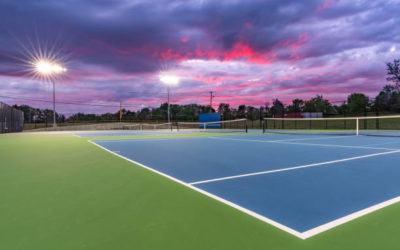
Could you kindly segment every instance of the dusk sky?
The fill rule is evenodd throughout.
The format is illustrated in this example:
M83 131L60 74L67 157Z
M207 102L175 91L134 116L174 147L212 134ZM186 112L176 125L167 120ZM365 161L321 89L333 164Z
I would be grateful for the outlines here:
M179 86L171 88L172 103L187 104L191 103L209 104L209 91L215 92L214 109L222 102L237 106L241 104L259 106L278 98L286 103L295 98L308 99L318 94L332 101L343 101L351 92L362 92L373 98L386 83L386 63L400 57L400 0L342 0L246 1L232 0L214 1L198 0L194 1L98 0L40 0L0 0L0 100L9 104L27 104L42 108L51 108L51 103L39 102L33 100L52 100L52 87L50 83L34 77L29 73L25 60L30 58L28 51L56 54L69 70L57 82L57 100L61 102L74 102L107 105L111 107L58 104L57 111L68 115L78 111L100 113L117 110L120 101L131 109L146 107L156 107L166 101L166 87L160 81L159 76L165 74L177 75L180 79Z

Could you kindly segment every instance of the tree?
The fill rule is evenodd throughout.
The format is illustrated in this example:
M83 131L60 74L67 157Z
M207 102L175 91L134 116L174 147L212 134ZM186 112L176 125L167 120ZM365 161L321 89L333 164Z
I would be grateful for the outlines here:
M303 112L321 112L325 115L329 114L335 111L334 110L334 109L328 100L324 99L322 95L317 95L317 96L305 102L303 110L305 111Z
M229 120L233 118L232 113L232 111L229 104L224 103L220 103L219 107L218 108L218 112L220 112L221 113L224 120Z
M182 111L182 106L175 104L171 104L170 106L171 118L172 120L176 120L177 118L178 113L181 113Z
M300 99L295 99L292 101L292 105L287 106L288 112L293 113L298 113L302 112L302 111L304 107L304 101Z
M365 113L367 112L367 108L369 104L369 99L365 94L359 93L354 93L348 96L348 104L350 113L356 114Z
M247 106L247 118L250 120L255 121L253 120L258 120L260 117L260 110L256 108L251 106Z
M396 87L392 85L388 85L384 86L381 92L376 96L374 104L374 107L378 112L379 110L384 111L400 111L400 92L396 91Z
M138 118L142 119L143 120L149 120L151 115L150 110L149 108L143 108L138 114Z
M27 123L52 123L53 121L53 110L46 109L44 110L39 109L31 107L27 105L23 105L19 106L18 105L14 105L13 107L24 112L24 122ZM60 115L60 114L56 112L56 121L59 123L65 122L66 119L64 115Z
M283 103L278 99L274 99L273 102L272 107L270 109L271 114L274 116L278 114L283 115L284 113L284 108L285 108Z
M215 111L212 107L208 106L200 106L200 109L201 113L214 113Z
M238 107L238 111L237 114L238 118L246 118L246 107L245 105L241 105Z
M400 59L396 59L392 62L390 62L386 63L387 67L387 81L390 81L394 83L397 90L400 90Z

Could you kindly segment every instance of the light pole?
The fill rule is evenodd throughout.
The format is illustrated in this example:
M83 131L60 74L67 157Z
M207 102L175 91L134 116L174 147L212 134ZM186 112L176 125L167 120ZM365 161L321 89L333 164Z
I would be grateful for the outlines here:
M167 109L168 123L170 123L170 88L168 84L167 86L167 102L168 106Z
M55 86L55 80L57 75L61 73L66 71L67 69L54 62L51 62L43 60L39 60L39 61L35 63L36 71L45 78L50 80L52 81L53 89L53 126L55 129L56 125L56 107Z
M55 109L56 111L55 104L56 106L55 95L55 81L56 80L52 79L53 89L53 126L55 129L56 125L56 116Z
M168 105L167 109L168 123L172 122L171 121L170 116L170 88L171 86L175 86L179 84L179 79L177 76L171 75L163 75L159 77L161 78L160 79L165 85L166 83L167 89L167 105Z

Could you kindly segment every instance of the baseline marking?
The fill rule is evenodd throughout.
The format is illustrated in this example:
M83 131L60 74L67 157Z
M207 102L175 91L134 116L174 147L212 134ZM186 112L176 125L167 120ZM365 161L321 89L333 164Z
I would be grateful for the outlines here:
M393 148L379 148L375 147L357 146L335 145L336 144L324 144L304 143L298 142L278 141L269 141L249 139L241 139L229 138L215 137L209 136L211 137L206 137L212 139L226 140L245 141L253 142L272 143L290 144L297 145L317 146L329 147L333 147L350 148L370 149L383 150L387 150L392 151L397 150L399 149Z
M400 196L394 198L380 203L364 209L358 211L343 217L339 218L335 220L319 226L315 228L309 230L302 233L303 238L309 238L313 236L333 228L345 223L363 216L393 204L400 202Z
M286 168L273 170L264 171L245 174L229 176L225 177L211 179L193 182L188 184L193 185L207 183L221 181L232 179L240 178L259 175L269 174L279 172L290 171L298 169L308 168L318 166L326 165L336 163L349 161L359 159L372 157L382 155L397 153L400 153L400 150L396 150L394 151L377 153L360 156L330 161L323 162L304 165Z

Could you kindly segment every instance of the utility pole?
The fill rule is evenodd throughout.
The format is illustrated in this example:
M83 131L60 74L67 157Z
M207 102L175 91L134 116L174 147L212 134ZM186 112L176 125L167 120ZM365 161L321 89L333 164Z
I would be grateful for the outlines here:
M120 102L120 122L122 122L122 102Z
M212 109L212 103L213 97L216 97L213 95L213 91L210 91L210 106Z

